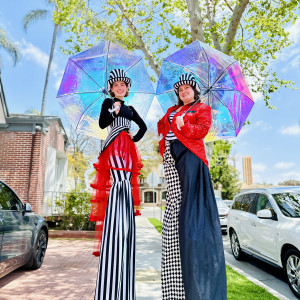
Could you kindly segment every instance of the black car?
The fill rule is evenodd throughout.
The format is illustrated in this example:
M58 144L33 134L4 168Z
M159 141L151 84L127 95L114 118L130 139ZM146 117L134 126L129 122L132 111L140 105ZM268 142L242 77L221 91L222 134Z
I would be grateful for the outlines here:
M41 267L45 256L48 240L48 226L45 220L40 216L33 213L30 203L23 204L15 192L6 184L0 180L0 278L12 271L22 266L31 269L37 269Z

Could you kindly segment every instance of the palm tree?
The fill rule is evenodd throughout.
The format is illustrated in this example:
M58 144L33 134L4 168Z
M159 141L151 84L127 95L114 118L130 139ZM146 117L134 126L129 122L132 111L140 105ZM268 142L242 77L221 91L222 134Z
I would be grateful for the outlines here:
M12 58L14 62L14 66L19 61L20 55L19 50L16 44L8 39L7 36L6 32L0 27L0 47L8 52ZM0 68L1 66L1 60L0 62Z
M52 41L50 53L48 63L45 81L43 93L41 112L41 115L44 115L46 98L47 89L49 78L51 66L52 63L55 46L58 28L58 24L54 23L54 29L52 37ZM38 9L36 10L32 10L24 17L23 22L24 28L26 32L28 27L28 26L35 21L39 20L43 20L47 18L52 16L53 11L45 9ZM49 5L53 6L56 11L58 10L58 6L56 0L46 0L46 1Z

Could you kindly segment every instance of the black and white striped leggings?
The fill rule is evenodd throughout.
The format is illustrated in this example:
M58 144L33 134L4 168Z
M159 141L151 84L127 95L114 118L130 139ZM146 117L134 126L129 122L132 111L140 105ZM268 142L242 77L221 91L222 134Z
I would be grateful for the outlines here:
M136 240L136 235L134 211L130 181L132 173L121 170L117 170L111 169L111 174L114 182L113 182L109 196L106 212L103 230L100 252L98 273L95 294L95 300L133 300L136 298L135 289L135 272ZM112 168L124 168L123 160L115 156L111 158L111 164Z

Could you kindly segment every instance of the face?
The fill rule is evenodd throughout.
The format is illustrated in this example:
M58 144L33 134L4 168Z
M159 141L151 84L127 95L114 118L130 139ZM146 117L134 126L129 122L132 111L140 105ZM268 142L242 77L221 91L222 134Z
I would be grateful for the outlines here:
M118 82L114 82L111 88L111 92L113 92L117 98L120 97L124 97L127 91L128 91L128 87L126 86L125 82L121 81L116 81Z
M193 88L190 85L186 84L182 84L178 89L179 94L179 98L184 102L182 103L189 103L193 101L194 101L194 92Z

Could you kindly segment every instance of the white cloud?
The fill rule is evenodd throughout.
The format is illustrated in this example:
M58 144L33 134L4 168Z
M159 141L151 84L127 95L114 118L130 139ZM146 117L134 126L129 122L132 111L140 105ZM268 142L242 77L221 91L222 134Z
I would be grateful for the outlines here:
M284 170L284 169L288 169L292 168L295 164L294 162L279 162L277 163L273 166L277 169L281 169Z
M291 126L280 129L280 133L284 135L300 135L300 126L298 125L295 125Z
M41 50L41 49L29 42L24 39L22 39L20 43L18 43L22 57L26 59L26 60L33 61L40 66L46 70L48 65L49 57L50 56ZM52 73L54 77L62 76L63 70L59 68L57 64L53 61L52 62L51 69L51 73Z
M264 163L253 163L252 166L253 173L261 173L265 171L267 167Z
M253 123L252 128L259 128L259 129L264 131L271 130L272 128L272 126L266 122L261 120L259 121L255 121L257 122Z

